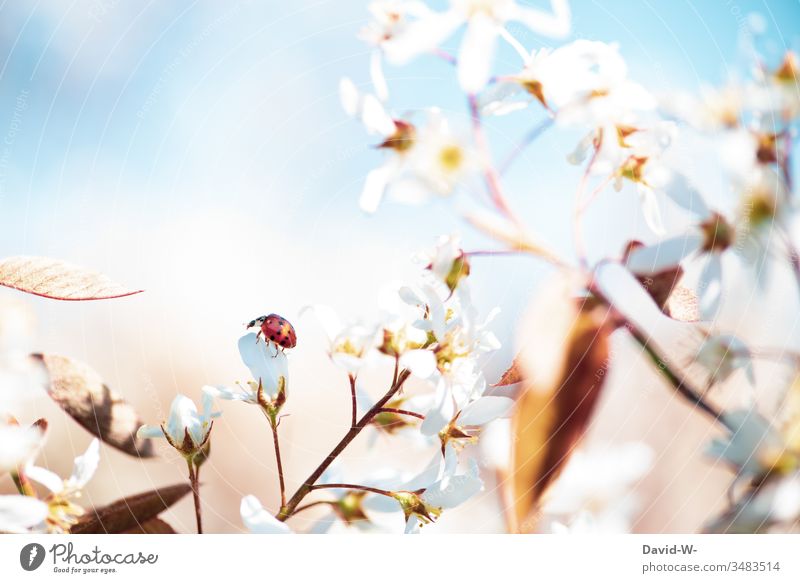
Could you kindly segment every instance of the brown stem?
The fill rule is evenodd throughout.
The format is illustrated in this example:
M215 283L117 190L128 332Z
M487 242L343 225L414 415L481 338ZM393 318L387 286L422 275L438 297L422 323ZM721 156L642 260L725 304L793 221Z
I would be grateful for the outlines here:
M599 148L595 146L594 151L582 175L576 190L575 197L575 203L573 215L573 238L576 252L580 264L584 269L588 269L588 262L586 256L586 252L582 229L582 218L587 206L584 200L584 194L592 168L599 154Z
M670 382L678 393L693 405L711 417L715 421L719 421L724 424L724 420L722 412L706 401L703 397L703 392L691 386L689 382L674 372L665 358L661 356L650 341L650 337L630 319L618 310L611 300L606 297L592 277L587 289L600 301L614 311L616 317L652 360L658 369Z
M372 420L380 410L400 389L410 375L410 371L404 370L395 375L395 379L392 385L385 395L355 424L297 490L285 506L284 504L276 517L279 521L284 521L292 515L299 504L308 493L312 491L316 482L329 466Z
M351 428L355 426L357 421L357 407L356 384L356 379L354 375L350 374L349 377L350 384L352 405L351 412Z
M295 515L301 512L314 507L322 505L333 505L337 503L330 500L320 500L313 502L309 503L299 506L294 510L293 515Z
M271 420L270 425L272 430L274 447L276 458L276 462L279 480L281 500L281 507L285 506L286 502L285 483L280 450L278 434L278 423Z
M419 413L407 410L396 408L382 407L377 413L392 413L402 415L412 416L422 420L424 420L425 416Z
M193 494L195 512L197 527L197 533L203 535L200 497L199 492L199 468L196 468L191 460L187 460L190 482Z
M485 182L492 202L499 211L511 221L514 225L520 225L520 221L511 209L502 191L499 175L492 162L491 153L487 139L483 130L479 107L477 99L474 95L470 95L468 99L472 122L474 138L476 146L483 160Z
M331 484L318 484L312 486L311 490L326 489L335 489L358 490L377 494L389 497L393 497L393 493L387 490L367 486L342 483L335 483Z

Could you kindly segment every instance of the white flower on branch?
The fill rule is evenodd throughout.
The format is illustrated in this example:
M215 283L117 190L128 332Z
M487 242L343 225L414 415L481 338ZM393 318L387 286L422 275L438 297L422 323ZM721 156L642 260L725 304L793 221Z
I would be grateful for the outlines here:
M762 415L754 409L748 410L737 410L725 413L722 420L729 433L726 437L712 440L707 450L708 455L731 465L739 475L750 476L762 476L775 470L779 471L797 466L798 459L788 448L781 436Z
M276 413L285 401L288 389L288 359L284 351L277 349L269 342L260 341L255 333L248 333L241 337L238 343L239 352L243 362L249 369L253 379L236 385L236 387L229 387L220 385L203 387L204 394L225 400L238 401L272 408Z
M428 465L417 475L398 484L402 479L396 472L370 484L393 492L391 497L369 494L364 501L364 508L379 513L395 513L399 510L405 515L405 534L418 533L420 526L434 522L439 518L444 510L451 509L461 505L483 489L483 485L477 463L470 459L466 471L459 471L458 457L453 446L447 446L444 457L438 452Z
M553 50L546 48L533 51L526 59L523 69L515 75L507 77L493 89L488 90L481 100L483 113L496 115L512 112L537 102L548 110L560 125L597 127L632 124L636 122L638 113L653 110L657 101L640 85L627 77L627 65L621 56L617 45L581 39Z
M303 309L300 313L307 312L312 313L320 323L329 341L329 356L334 363L341 367L349 374L355 376L366 363L375 346L376 330L359 323L344 325L338 315L331 307L317 304Z
M490 79L497 38L502 37L523 55L525 51L507 29L506 24L513 21L521 23L533 32L553 37L564 37L569 33L571 20L570 10L566 0L550 0L551 13L519 5L515 0L452 0L448 11L423 14L405 26L402 32L396 33L383 46L389 60L397 64L403 64L420 55L435 50L459 28L466 23L467 29L461 42L457 62L459 83L466 93L475 93L481 90Z
M685 260L700 262L700 280L698 286L701 316L710 319L716 316L722 302L722 257L733 253L758 269L763 278L765 269L762 261L773 228L785 224L788 218L788 193L782 180L771 167L758 167L749 176L747 186L743 187L738 207L727 216L716 210L709 209L699 192L681 175L674 172L664 190L673 201L697 217L695 225L684 233L632 251L627 259L628 268L637 275L648 275L674 268Z
M744 495L744 497L720 516L710 521L704 528L707 533L756 533L763 532L775 526L784 526L794 524L800 517L800 473L795 473L785 476L779 476L769 480Z
M388 98L388 90L383 71L383 47L398 35L402 35L411 20L428 16L431 11L423 2L415 0L382 0L371 2L367 7L373 19L359 32L359 37L368 44L375 48L370 58L370 73L377 97L383 102Z
M30 464L26 466L24 472L26 476L44 486L50 492L45 499L48 507L48 514L47 518L48 530L52 532L67 532L70 528L85 511L74 500L80 498L82 491L95 474L99 464L99 439L93 439L83 454L75 458L73 469L69 478L65 480L50 470Z
M202 401L202 411L198 411L194 402L189 398L180 394L175 397L172 403L168 419L160 425L155 426L143 425L138 431L137 436L147 438L166 438L170 445L186 457L193 457L200 453L207 445L213 425L213 419L222 414L212 411L213 403L213 398L217 391L211 387L204 387Z
M751 354L746 344L735 335L721 334L707 337L703 342L697 352L695 360L709 372L709 385L724 381L738 370L742 369L751 385L755 385L755 380Z
M362 95L349 79L343 79L340 83L340 94L343 107L348 114L359 119L369 134L379 136L382 141L377 146L386 153L386 159L382 165L367 174L360 198L360 207L367 213L375 212L386 194L390 193L392 198L405 204L419 204L426 201L433 195L447 197L454 193L458 185L480 170L478 159L471 147L469 141L454 131L445 116L436 107L425 110L423 121L413 123L407 118L391 117L378 98L370 94Z

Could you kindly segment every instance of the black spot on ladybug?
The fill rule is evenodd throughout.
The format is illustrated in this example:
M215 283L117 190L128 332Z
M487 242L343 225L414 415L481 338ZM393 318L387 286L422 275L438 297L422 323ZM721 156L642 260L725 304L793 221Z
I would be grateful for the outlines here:
M273 333L271 336L270 334L270 339L274 341L275 340L275 336Z

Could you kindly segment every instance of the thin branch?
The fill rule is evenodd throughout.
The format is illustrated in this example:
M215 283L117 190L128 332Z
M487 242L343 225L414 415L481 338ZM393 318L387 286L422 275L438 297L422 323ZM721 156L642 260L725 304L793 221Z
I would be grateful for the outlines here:
M294 510L293 515L295 515L299 513L314 507L322 505L335 505L336 503L335 501L327 500L321 500L309 503L299 506Z
M274 447L275 452L277 468L279 479L281 502L281 507L285 506L286 502L286 495L285 482L281 456L278 433L278 423L269 422L272 430Z
M276 517L279 521L284 521L291 516L304 497L313 490L316 482L331 464L375 417L383 406L400 390L410 375L410 371L404 369L402 372L397 373L399 358L396 358L395 379L386 394L351 428L320 464L302 484L286 504L281 509Z
M190 483L193 494L195 512L197 528L197 534L203 534L200 497L199 492L199 468L195 467L192 461L187 459L187 463L189 472Z
M498 210L502 214L516 225L521 225L520 221L511 209L503 193L499 176L492 162L491 152L488 141L483 129L479 107L477 99L474 95L469 95L468 100L472 122L473 132L475 143L482 160L484 177L491 201Z
M723 413L704 399L703 392L694 387L690 383L675 372L664 357L659 354L657 350L650 341L649 335L642 330L630 319L617 309L613 302L603 294L593 277L588 286L588 290L600 301L614 311L616 319L621 322L629 333L645 351L659 370L670 382L678 394L694 406L710 416L714 420L724 424Z
M500 165L498 171L501 176L505 174L517 159L521 153L537 139L542 134L553 125L555 117L548 117L543 120L526 133L522 139L506 157Z
M351 391L351 399L352 403L351 414L351 428L355 426L357 421L357 406L356 383L356 378L353 374L349 374L350 387Z
M423 420L426 419L424 415L419 413L407 410L397 408L393 408L383 407L377 413L394 413L394 414L410 416Z
M580 264L584 269L588 269L588 264L582 230L582 216L586 208L584 201L584 194L591 170L599 154L599 148L595 147L592 156L583 173L575 193L575 204L573 218L573 236L576 253Z
M377 494L389 497L393 497L393 493L387 490L368 486L343 483L335 483L329 484L319 484L311 486L311 490L330 489L335 489L358 490Z

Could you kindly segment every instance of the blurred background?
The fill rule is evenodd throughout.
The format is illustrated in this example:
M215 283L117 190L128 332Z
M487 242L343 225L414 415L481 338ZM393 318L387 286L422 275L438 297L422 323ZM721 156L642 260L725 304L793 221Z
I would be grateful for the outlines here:
M235 346L245 321L273 311L292 319L301 340L291 359L289 416L281 425L288 486L292 491L338 440L349 420L348 384L344 374L328 362L320 329L311 318L297 317L301 306L319 302L335 307L345 319L368 318L377 312L376 297L387 283L413 276L412 253L431 246L440 233L462 233L467 249L492 248L453 212L459 201L436 201L423 209L388 203L373 217L364 216L357 204L363 178L381 159L361 127L342 113L337 92L339 78L348 75L367 90L370 49L355 37L369 17L364 1L123 2L118 0L77 0L69 2L2 3L0 16L0 247L3 255L48 255L91 267L147 293L108 302L62 303L26 298L37 316L36 350L64 354L88 362L151 423L163 420L176 391L198 399L202 384L230 383L246 376ZM634 78L656 93L691 90L746 75L750 65L740 50L754 28L762 31L758 48L776 63L788 48L798 49L800 6L796 1L640 2L573 2L573 37L618 42ZM646 441L656 452L655 467L636 488L642 504L634 529L647 532L692 532L721 505L731 474L704 461L701 454L713 428L679 403L633 352L622 347L616 354L611 379L589 436L590 442ZM225 416L214 428L214 453L203 471L206 531L240 532L240 496L254 492L272 510L277 504L277 486L269 428L255 408L225 402ZM506 188L516 209L539 235L567 257L572 254L569 223L579 170L564 163L581 132L551 131L524 154L508 176ZM471 279L479 310L503 309L493 328L505 346L485 365L490 382L506 369L514 354L515 325L548 268L530 259L488 257L474 261ZM466 126L464 103L451 66L434 58L421 58L408 67L385 69L397 112L436 104ZM183 461L165 449L161 459L142 462L103 447L100 471L87 490L88 503L104 504L116 498L185 479ZM600 199L585 221L593 256L616 254L631 235L650 240L633 190ZM35 400L22 417L48 416L52 430L41 464L66 475L90 439L47 400ZM498 532L504 528L491 478L483 494L443 518L431 531ZM500 159L542 116L534 108L517 118L491 120L491 139ZM345 467L356 475L375 466L377 454L358 443L345 455ZM166 519L184 533L194 529L191 501L186 499ZM414 469L430 458L410 459L400 439L379 444ZM519 57L505 47L498 55L497 69L510 72L519 68ZM773 329L788 343L795 340L794 323L773 319ZM516 28L513 33L530 49L553 42ZM371 372L369 387L380 393L390 373L388 367ZM720 178L697 157L698 173L712 184ZM680 221L678 210L667 208L667 221ZM678 150L688 158L698 150Z

